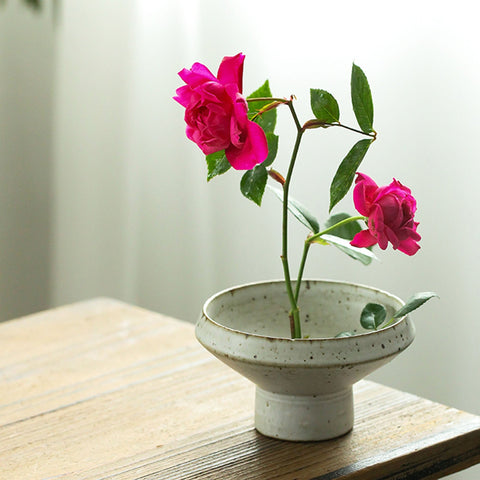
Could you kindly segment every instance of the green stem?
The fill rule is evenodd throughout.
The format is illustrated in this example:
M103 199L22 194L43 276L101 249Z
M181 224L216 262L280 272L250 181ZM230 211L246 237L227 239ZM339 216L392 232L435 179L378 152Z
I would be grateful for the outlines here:
M246 98L245 100L248 102L256 102L260 101L279 102L286 104L290 103L288 102L290 101L284 98L268 97L253 97L251 98Z
M326 229L307 238L306 242L310 243L314 241L324 235L330 232L339 227L351 222L361 220L367 221L368 219L367 217L363 216L353 216L355 217L350 217L345 219Z
M360 130L350 127L340 123L336 123L332 124L326 124L324 125L333 126L338 126L351 131L371 137L375 140L377 135L377 132L373 131L370 133L364 132Z
M293 291L288 260L288 208L289 188L299 148L304 131L301 126L291 101L288 104L297 129L297 135L290 162L288 171L283 188L283 193L282 238L282 253L281 257L282 261L287 292L291 307L290 313L291 325L291 334L292 338L301 338L301 329L299 311L295 295Z
M332 123L326 122L317 119L313 119L306 122L303 127L304 129L321 128L335 127L340 127L360 134L371 137L373 139L372 141L376 140L377 134L376 130L372 130L372 132L365 132L361 130L354 128L350 127L339 122Z
M287 104L289 108L295 123L297 130L297 140L298 138L298 134L300 134L300 139L304 132L304 128L301 126L294 108L293 104L291 99ZM292 155L292 159L294 162L294 155L295 157L297 152L296 152L295 149ZM296 144L297 149L298 151L298 147ZM298 144L300 143L299 141Z
M301 282L303 275L306 262L306 261L311 244L309 241L305 241L304 246L302 257L297 278L295 294L295 300L298 305L298 300L301 286Z

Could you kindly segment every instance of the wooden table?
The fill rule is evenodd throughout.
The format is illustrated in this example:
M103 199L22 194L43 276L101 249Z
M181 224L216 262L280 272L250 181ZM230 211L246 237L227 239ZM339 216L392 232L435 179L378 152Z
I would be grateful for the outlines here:
M346 479L415 479L438 478L480 462L480 417L450 408L367 381L360 382L356 388L356 422L353 432L337 440L315 443L291 443L266 438L256 432L253 426L254 386L212 357L195 340L192 325L109 299L94 299L0 324L0 478L11 480L53 479L57 480L138 479L192 480L211 479L317 480Z

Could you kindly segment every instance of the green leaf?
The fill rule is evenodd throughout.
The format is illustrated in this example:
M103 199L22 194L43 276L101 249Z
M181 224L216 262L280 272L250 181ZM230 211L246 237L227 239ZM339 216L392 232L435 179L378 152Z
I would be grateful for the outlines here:
M277 113L275 108L261 114L262 115L255 116L258 111L263 107L271 102L267 100L263 101L248 102L248 116L251 120L255 115L254 121L260 125L266 133L273 132L276 124ZM271 92L268 79L262 86L250 95L247 97L249 98L272 97Z
M364 308L361 313L360 322L363 328L370 330L377 330L378 326L380 325L385 321L387 312L384 306L379 304L373 303L368 303Z
M326 123L334 123L339 122L340 113L338 104L335 98L331 94L324 90L316 89L310 89L310 96L312 111L317 119Z
M251 170L246 171L241 180L240 188L243 195L247 198L251 200L260 207L268 178L268 173L264 165L260 164Z
M290 197L289 196L287 209L304 225L310 230L314 233L318 233L320 230L318 221L314 215L304 206L301 203ZM279 200L283 203L283 190L267 185L268 188L276 195Z
M422 292L416 294L409 298L404 306L394 313L393 318L399 318L404 316L423 305L425 302L434 297L438 297L437 293L431 292Z
M368 139L364 139L357 142L348 153L341 163L334 177L330 187L330 206L329 211L346 195L353 182L355 174L373 140Z
M207 165L208 169L207 180L208 182L216 176L224 173L229 170L231 166L227 159L225 155L224 150L223 150L206 156Z
M349 240L329 234L325 234L320 237L320 239L334 246L344 253L348 255L352 258L359 261L365 265L369 265L373 259L378 260L375 254L367 248L361 248L350 245Z
M330 231L331 234L348 240L352 240L355 235L362 230L362 228L359 222L355 221L356 222L350 222L340 226ZM326 229L333 226L341 221L351 217L351 215L344 213L338 213L329 217L325 223L324 228Z
M266 159L262 164L266 167L271 165L275 159L277 154L279 137L271 132L267 132L269 133L266 133L266 137L268 146L268 155Z
M373 117L374 115L372 98L370 89L367 78L361 68L354 64L352 65L351 82L351 96L353 108L357 121L362 131L366 133L369 133L373 131Z

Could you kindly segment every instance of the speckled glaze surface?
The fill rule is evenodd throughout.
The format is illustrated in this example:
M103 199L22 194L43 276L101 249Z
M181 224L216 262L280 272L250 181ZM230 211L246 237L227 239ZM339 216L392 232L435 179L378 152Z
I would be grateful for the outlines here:
M215 356L256 384L255 423L257 430L268 436L285 440L300 441L325 440L347 433L353 426L353 404L352 385L376 369L390 361L413 342L415 332L414 327L407 315L388 328L373 332L362 329L359 320L361 311L368 302L382 303L390 315L404 304L400 299L381 290L357 284L324 280L304 280L299 301L301 307L302 333L305 338L291 340L288 317L289 305L283 281L262 282L235 287L218 293L207 300L196 326L196 336L200 343ZM355 336L334 338L341 331L355 331Z

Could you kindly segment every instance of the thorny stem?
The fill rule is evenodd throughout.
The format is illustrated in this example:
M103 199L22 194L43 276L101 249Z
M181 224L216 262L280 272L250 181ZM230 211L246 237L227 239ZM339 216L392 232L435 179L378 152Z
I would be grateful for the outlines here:
M299 309L296 300L296 296L293 291L288 258L288 203L289 189L294 167L302 137L305 130L301 125L299 121L293 105L293 94L288 101L286 98L265 97L251 98L246 99L247 102L268 101L273 107L275 103L288 105L297 129L297 134L295 144L292 153L287 175L285 179L281 178L277 178L273 175L275 179L281 183L283 187L283 201L282 224L282 252L281 257L283 268L286 288L291 308L289 314L291 335L292 339L301 338L301 329L299 313Z
M283 204L282 227L282 253L281 257L284 271L285 281L287 292L291 307L290 316L291 334L292 338L301 338L301 329L299 313L299 309L297 304L296 297L293 291L288 260L288 202L289 188L302 136L305 130L301 126L292 103L293 98L287 103L297 128L297 134L295 143L292 154L288 171L283 188Z

